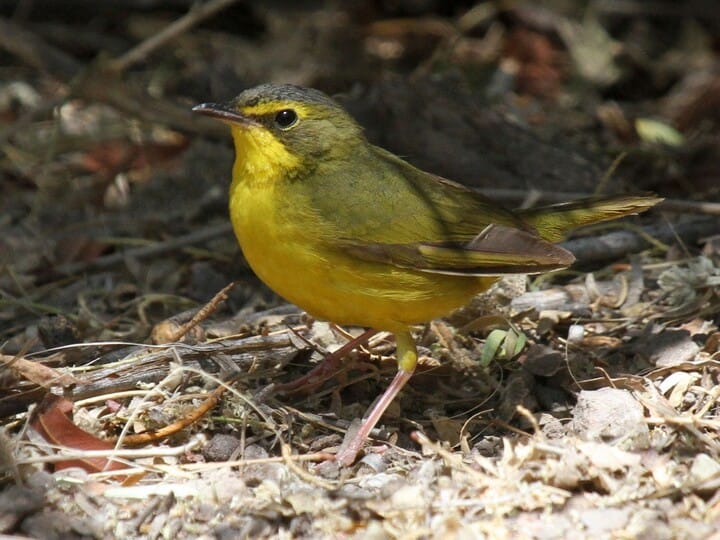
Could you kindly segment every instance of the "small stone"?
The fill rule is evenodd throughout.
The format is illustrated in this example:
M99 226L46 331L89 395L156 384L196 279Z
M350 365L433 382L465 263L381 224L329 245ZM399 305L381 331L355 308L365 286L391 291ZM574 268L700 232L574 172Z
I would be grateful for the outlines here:
M239 448L241 443L240 439L234 436L226 434L215 434L202 450L202 453L206 460L213 462L229 461L232 456Z
M720 463L715 459L706 454L702 453L697 455L693 461L689 473L690 482L695 483L707 483L703 488L707 489L718 488L717 484L720 483ZM711 487L710 483L714 484Z
M644 420L643 408L638 401L634 399L628 391L611 388L603 388L595 391L582 391L573 412L573 419L570 427L578 436L587 441L608 442L618 445L627 450L647 449L649 444L649 429Z

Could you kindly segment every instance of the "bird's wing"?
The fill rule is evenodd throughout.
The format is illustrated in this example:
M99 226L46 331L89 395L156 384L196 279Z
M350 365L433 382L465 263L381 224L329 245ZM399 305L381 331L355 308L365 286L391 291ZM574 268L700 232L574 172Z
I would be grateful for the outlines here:
M541 238L533 227L511 212L463 186L419 170L386 151L375 148L361 172L342 166L315 177L325 184L320 190L315 185L313 205L329 226L324 228L328 245L358 259L427 272L456 275L490 275L543 272L568 266L575 259L569 252Z
M484 276L514 273L541 273L566 267L574 262L574 256L568 251L554 244L542 240L538 236L525 231L500 225L489 225L471 241L463 244L451 243L433 243L423 242L400 244L376 243L344 243L339 247L347 254L366 261L383 263L424 272L451 275L467 275Z

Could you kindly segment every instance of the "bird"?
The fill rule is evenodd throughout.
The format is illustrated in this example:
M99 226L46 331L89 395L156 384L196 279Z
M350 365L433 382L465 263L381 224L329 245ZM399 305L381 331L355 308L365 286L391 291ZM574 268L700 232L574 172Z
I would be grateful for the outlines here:
M577 227L645 211L663 199L650 194L624 195L587 199L537 208L509 210L466 186L421 170L392 153L368 142L360 125L335 100L319 90L288 84L264 84L245 90L227 103L202 103L192 110L228 123L236 152L229 192L229 213L235 234L247 262L259 278L281 296L319 320L369 328L364 337L377 330L394 334L398 371L386 390L370 409L356 433L349 435L334 458L343 466L351 465L386 409L410 379L419 359L411 327L446 315L489 287L504 274L535 274L566 268L574 262L572 253L555 244Z

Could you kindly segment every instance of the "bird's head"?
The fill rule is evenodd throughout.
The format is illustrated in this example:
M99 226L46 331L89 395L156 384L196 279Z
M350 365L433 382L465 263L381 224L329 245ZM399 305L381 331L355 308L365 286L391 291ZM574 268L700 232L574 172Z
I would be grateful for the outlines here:
M321 161L353 153L358 144L365 144L365 139L359 126L342 107L325 94L317 90L291 85L264 84L244 91L228 103L206 103L196 106L193 111L216 118L230 125L236 149L236 167L241 166L246 174L280 174L291 177L302 171L315 166Z

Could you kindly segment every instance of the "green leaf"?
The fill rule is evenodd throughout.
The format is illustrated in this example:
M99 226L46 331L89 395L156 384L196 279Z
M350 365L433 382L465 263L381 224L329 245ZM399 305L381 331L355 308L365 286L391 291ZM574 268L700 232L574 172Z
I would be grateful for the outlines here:
M527 342L527 338L525 334L521 332L513 330L514 337L514 347L510 347L509 345L506 345L506 350L508 353L508 358L513 358L520 354L524 348Z
M635 128L638 135L643 141L662 144L674 147L681 146L684 142L684 136L677 130L671 126L660 121L647 118L637 118L635 121Z
M496 356L502 345L506 337L508 332L504 330L497 329L490 332L482 349L480 363L482 367L487 367Z

